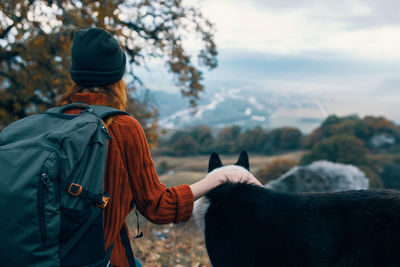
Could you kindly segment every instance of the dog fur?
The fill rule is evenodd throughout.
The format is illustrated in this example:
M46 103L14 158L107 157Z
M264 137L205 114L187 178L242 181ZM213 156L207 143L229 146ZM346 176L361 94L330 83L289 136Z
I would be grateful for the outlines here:
M363 190L332 193L307 193L303 194L283 193L244 183L232 183L228 182L213 190L195 203L194 216L204 231L207 251L213 266L316 266L320 267L331 266L400 266L400 192L389 190ZM219 168L234 168L238 166L222 167L218 155L212 154L210 160L209 171ZM247 153L243 151L237 164L249 169ZM247 163L242 161L247 158Z

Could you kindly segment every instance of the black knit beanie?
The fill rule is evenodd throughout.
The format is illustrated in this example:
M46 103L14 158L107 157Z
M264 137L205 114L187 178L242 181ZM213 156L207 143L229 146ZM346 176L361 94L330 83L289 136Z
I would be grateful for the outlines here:
M103 86L112 84L120 80L123 76L126 64L126 57L118 42L111 34L104 30L99 28L91 28L79 30L75 33L73 40L73 44L71 48L72 64L69 71L73 81L79 85L87 87Z

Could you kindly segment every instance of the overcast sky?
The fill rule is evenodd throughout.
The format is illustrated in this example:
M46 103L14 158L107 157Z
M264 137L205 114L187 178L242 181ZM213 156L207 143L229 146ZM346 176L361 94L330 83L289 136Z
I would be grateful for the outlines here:
M400 1L393 0L238 0L187 0L186 2L200 7L206 17L214 22L217 30L216 39L219 52L219 68L205 75L207 90L213 90L212 82L233 82L254 84L256 90L277 90L281 92L295 91L322 98L335 104L328 107L329 113L344 114L350 113L384 115L400 122L400 110L398 106L400 95ZM150 87L167 90L175 90L164 82L171 78L166 74L153 74L144 76ZM194 51L199 43L191 39L187 46Z
M318 57L329 54L333 57L341 56L359 59L394 60L400 60L400 18L399 14L400 6L400 1L392 0L365 0L361 1L349 0L303 0L299 1L293 0L274 1L264 0L249 0L245 1L231 0L209 0L200 2L204 13L215 23L218 30L217 43L221 49L233 49L248 50L277 55L297 55L313 57Z

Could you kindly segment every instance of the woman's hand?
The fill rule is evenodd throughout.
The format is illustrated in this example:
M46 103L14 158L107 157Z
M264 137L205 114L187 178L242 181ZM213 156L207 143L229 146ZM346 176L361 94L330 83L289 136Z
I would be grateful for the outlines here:
M208 174L205 178L191 185L190 186L192 190L194 197L194 201L206 194L211 190L220 185L226 182L239 183L239 182L252 184L259 186L263 186L252 174L245 169L241 167L230 165L232 166L228 166L216 169Z
M219 180L220 185L221 184L226 182L237 183L247 183L259 186L263 186L253 175L253 174L243 168L235 166L228 166L226 167L220 168L213 171L206 176L206 178L215 180Z

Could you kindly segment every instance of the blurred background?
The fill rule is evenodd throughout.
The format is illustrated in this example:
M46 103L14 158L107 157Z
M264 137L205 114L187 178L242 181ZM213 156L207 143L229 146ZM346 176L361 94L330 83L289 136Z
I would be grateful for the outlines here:
M70 48L75 30L95 26L104 28L116 36L128 56L129 62L125 77L129 90L129 110L142 124L151 147L154 162L161 181L168 186L195 182L206 175L210 152L219 152L224 164L234 163L242 149L250 154L250 169L262 183L270 185L284 184L289 191L298 191L306 185L310 191L334 191L338 188L400 188L400 112L399 105L400 61L400 2L391 0L303 0L245 0L115 0L95 1L73 0L0 0L0 130L16 120L54 106L57 99L71 84L68 70L70 63ZM202 233L190 222L186 224L159 226L152 225L141 217L145 238L133 241L134 253L148 266L209 266ZM128 220L134 234L135 217L131 215Z

